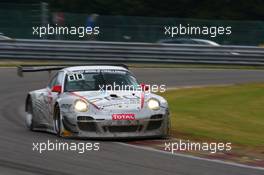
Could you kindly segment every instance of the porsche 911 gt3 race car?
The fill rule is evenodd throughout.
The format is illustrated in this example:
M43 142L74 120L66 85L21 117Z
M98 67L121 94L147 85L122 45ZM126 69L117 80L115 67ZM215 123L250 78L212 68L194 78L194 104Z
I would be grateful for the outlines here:
M168 105L166 100L160 96L147 91L147 86L139 85L134 76L126 67L105 65L98 66L79 66L60 68L47 68L21 69L25 72L31 72L45 70L58 70L45 88L29 92L27 96L25 108L26 112L26 125L31 131L40 130L55 133L59 136L64 137L110 138L158 137L163 137L168 135L170 124Z

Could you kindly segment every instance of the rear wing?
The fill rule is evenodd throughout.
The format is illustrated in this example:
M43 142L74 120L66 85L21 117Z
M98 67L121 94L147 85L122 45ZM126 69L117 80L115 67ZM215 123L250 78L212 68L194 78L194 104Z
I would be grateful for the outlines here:
M128 66L124 64L82 64L84 65L77 64L79 65L74 64L58 65L53 65L49 64L51 65L21 65L17 67L17 74L18 76L23 77L23 73L26 72L36 72L45 71L52 72L50 71L60 70L67 67L76 66L114 66L125 67L123 68L128 69Z
M26 72L35 72L46 71L50 72L56 70L60 70L66 67L67 66L48 66L40 65L42 66L34 65L35 66L31 65L25 65L23 66L18 66L17 69L17 75L21 77L23 77L23 73Z

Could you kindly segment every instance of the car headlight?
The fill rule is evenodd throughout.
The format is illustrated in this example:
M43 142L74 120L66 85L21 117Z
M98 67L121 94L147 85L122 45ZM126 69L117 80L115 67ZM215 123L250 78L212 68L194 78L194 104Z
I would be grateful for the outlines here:
M155 110L159 110L160 108L160 104L158 100L154 99L150 99L149 101L148 99L148 105L149 109Z
M74 107L76 111L80 112L84 112L88 111L88 103L86 101L82 100L78 99L80 100L76 100L74 104Z

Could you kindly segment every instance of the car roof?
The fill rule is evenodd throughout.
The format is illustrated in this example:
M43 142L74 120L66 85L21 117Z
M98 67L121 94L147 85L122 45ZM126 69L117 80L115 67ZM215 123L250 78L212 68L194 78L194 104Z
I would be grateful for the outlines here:
M120 66L75 66L71 67L68 67L61 70L68 71L72 71L87 70L120 70L129 71L125 68Z

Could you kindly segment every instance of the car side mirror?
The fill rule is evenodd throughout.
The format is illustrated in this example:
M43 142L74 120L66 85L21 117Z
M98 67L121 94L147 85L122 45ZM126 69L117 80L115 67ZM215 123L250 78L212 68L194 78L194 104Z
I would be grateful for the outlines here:
M56 86L53 86L51 91L54 92L61 93L62 89L62 86L58 85L54 85Z
M149 85L144 84L146 83L141 83L140 86L141 86L141 90L144 91L148 91L149 89Z

